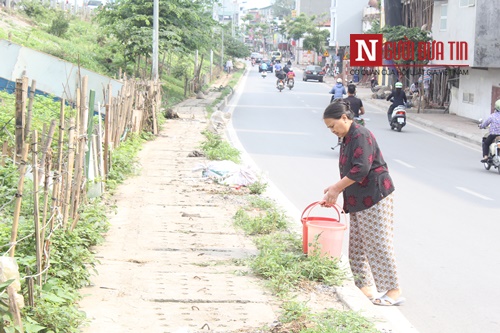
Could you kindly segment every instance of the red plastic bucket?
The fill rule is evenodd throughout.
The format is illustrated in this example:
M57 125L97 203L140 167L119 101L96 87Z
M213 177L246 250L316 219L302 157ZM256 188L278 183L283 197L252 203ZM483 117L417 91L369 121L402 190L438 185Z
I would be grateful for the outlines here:
M310 216L312 209L318 205L318 202L314 202L307 207L302 213L301 220L303 227L303 253L306 254L312 250L314 246L314 242L317 240L321 248L321 253L336 257L340 257L344 232L346 228L346 224L340 223L340 220L342 209L336 205L327 208L333 208L336 214L336 218L326 217Z

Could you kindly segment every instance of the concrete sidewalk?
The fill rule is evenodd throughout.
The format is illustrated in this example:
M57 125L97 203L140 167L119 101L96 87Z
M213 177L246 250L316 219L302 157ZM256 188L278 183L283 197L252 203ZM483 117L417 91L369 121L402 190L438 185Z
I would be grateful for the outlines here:
M204 180L200 172L194 173L192 168L205 158L187 157L205 139L201 133L207 126L206 109L218 96L212 93L204 99L188 99L174 108L181 118L177 120L169 120L156 140L147 143L139 155L142 167L141 174L125 181L113 198L117 208L117 214L111 218L111 228L106 238L106 243L96 248L97 256L100 261L96 268L99 274L92 279L94 285L83 290L84 298L80 303L90 320L89 325L83 329L83 333L145 332L156 333L191 332L258 332L258 327L272 324L279 316L279 301L263 286L263 280L252 275L248 267L238 265L238 261L257 253L252 241L232 226L232 219L237 209L245 204L240 196L221 193L228 190ZM372 304L351 281L347 280L342 286L336 287L334 293L312 290L307 295L308 306L324 309L335 307L357 311L374 321L379 332L406 333L416 331L396 307L379 307ZM294 215L298 227L301 217ZM220 104L223 109L229 98Z

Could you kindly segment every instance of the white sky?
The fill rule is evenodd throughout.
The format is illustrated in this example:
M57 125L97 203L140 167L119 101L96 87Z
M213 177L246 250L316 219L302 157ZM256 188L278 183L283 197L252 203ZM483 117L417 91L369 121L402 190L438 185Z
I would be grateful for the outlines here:
M262 8L271 5L271 1L269 0L246 0L246 3L247 2L245 7L248 8Z

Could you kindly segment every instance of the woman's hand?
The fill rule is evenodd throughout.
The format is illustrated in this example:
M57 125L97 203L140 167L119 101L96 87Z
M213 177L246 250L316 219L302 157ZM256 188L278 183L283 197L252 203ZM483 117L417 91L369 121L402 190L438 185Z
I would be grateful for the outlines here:
M329 207L335 205L338 197L341 192L335 185L330 186L324 190L324 194L325 194L323 198L319 203L321 205Z

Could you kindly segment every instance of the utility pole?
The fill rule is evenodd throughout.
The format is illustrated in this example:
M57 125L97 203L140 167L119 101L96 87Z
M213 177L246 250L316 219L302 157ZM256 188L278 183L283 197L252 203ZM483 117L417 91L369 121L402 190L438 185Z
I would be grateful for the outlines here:
M153 52L152 57L153 55L152 64L152 79L155 81L159 80L158 79L158 60L159 58L158 53L159 45L158 47L159 41L159 0L154 0L153 17Z

